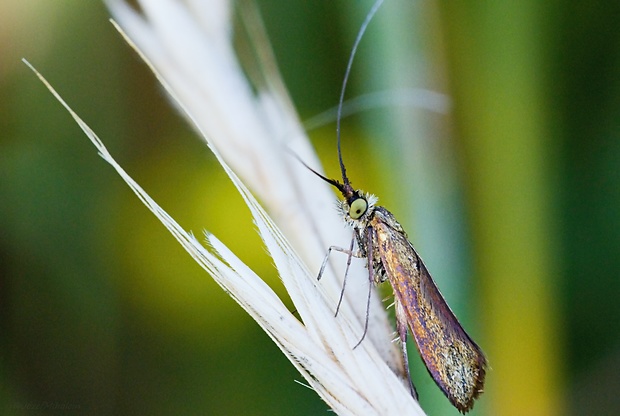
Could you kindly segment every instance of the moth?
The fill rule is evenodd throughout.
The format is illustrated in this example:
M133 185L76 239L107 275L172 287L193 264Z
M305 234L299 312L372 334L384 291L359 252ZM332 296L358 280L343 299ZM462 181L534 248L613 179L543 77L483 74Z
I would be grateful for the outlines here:
M344 198L338 206L346 223L353 228L358 250L354 251L331 246L323 264L322 271L330 252L334 250L344 252L351 256L366 258L370 282L377 285L388 280L393 289L397 332L400 339L406 376L409 380L412 395L418 399L409 371L406 344L408 328L412 334L421 357L432 378L448 399L460 412L465 413L473 407L474 401L483 391L487 362L482 350L467 334L441 294L422 260L410 242L403 228L390 211L376 204L378 200L375 196L353 188L346 174L338 142L338 152L342 176L342 183L324 176L313 170L315 174L338 189ZM368 322L367 318L363 338L366 333Z
M343 219L355 232L349 250L331 246L318 274L320 279L332 250L340 251L349 254L348 264L353 256L367 259L370 283L377 285L388 280L393 290L397 333L400 339L405 371L413 397L417 400L418 396L410 376L406 345L407 332L411 332L423 362L434 381L453 405L463 414L473 407L475 399L482 393L486 373L487 361L480 347L469 337L448 305L434 282L427 268L409 240L402 226L386 208L376 205L378 199L374 196L353 188L346 174L340 143L340 122L345 91L354 56L361 39L370 21L381 5L382 0L376 0L359 31L350 55L341 90L337 118L337 149L342 179L342 183L324 176L306 165L306 167L323 180L337 188L344 197L339 206ZM368 326L369 291L366 321L362 337L355 347L364 339ZM337 314L342 297L342 293L336 310ZM354 252L354 242L358 244Z

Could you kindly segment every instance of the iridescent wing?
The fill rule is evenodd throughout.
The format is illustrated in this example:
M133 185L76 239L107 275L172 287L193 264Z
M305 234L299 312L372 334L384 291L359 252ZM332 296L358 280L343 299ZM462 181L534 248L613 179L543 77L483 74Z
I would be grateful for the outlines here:
M395 295L397 318L403 328L405 320L413 336L424 363L435 382L454 406L462 412L466 412L473 406L473 402L482 391L485 376L486 360L481 350L466 333L440 293L421 259L414 249L400 226L389 212L383 208L377 206L377 212L370 225L373 231L374 250L378 250L382 263Z

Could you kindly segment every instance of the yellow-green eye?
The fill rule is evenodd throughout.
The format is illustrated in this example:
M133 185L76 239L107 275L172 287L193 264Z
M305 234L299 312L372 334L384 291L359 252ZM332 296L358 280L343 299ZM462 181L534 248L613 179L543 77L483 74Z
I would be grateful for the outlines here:
M366 211L368 207L368 205L367 201L363 198L356 198L351 204L349 211L349 215L352 219L356 220L360 218Z

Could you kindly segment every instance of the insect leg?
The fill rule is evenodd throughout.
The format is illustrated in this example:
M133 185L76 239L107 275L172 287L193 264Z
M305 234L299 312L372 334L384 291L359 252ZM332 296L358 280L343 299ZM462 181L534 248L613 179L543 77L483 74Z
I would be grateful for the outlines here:
M353 250L355 239L355 232L348 250L337 246L330 246L326 255L323 261L318 275L316 280L320 280L323 274L326 267L332 250L344 253L348 255L344 278L343 279L343 286L339 298L335 313L335 317L337 316L342 302L348 273L350 266L352 257L362 258L364 256L359 252Z
M345 272L343 279L343 284L338 303L336 309L335 313L335 317L337 316L343 299L348 273L353 255L353 250L355 238L355 234L351 240L351 242L349 252L346 265Z
M336 246L330 246L326 255L323 261L319 272L316 280L320 280L323 274L326 267L332 250L340 252L349 255L349 257L356 257L360 258L364 256L356 252L351 249L350 250L346 249ZM352 243L351 247L354 245Z
M364 330L361 338L358 342L353 348L354 349L361 344L367 334L369 322L369 314L370 302L372 290L374 279L374 273L373 260L374 256L373 249L373 230L370 226L366 230L365 240L366 254L368 263L369 281L369 286L366 309L366 315L365 319Z
M417 392L413 383L412 380L409 368L408 356L406 343L408 327L407 326L407 322L404 310L400 302L396 296L394 300L395 306L395 312L397 331L398 332L401 344L402 353L404 369L404 373L408 381L411 393L413 397L416 401L419 401Z

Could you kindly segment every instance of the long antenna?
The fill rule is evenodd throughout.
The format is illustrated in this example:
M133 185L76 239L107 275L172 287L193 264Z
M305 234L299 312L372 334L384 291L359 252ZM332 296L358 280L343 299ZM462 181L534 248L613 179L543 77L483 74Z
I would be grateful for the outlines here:
M342 87L338 106L337 117L337 146L339 162L341 170L343 183L344 187L350 187L350 183L348 178L346 175L346 170L343 162L341 148L341 138L340 129L342 110L345 92L352 65L357 48L370 22L383 2L383 0L376 0L361 26L351 52L345 74Z

